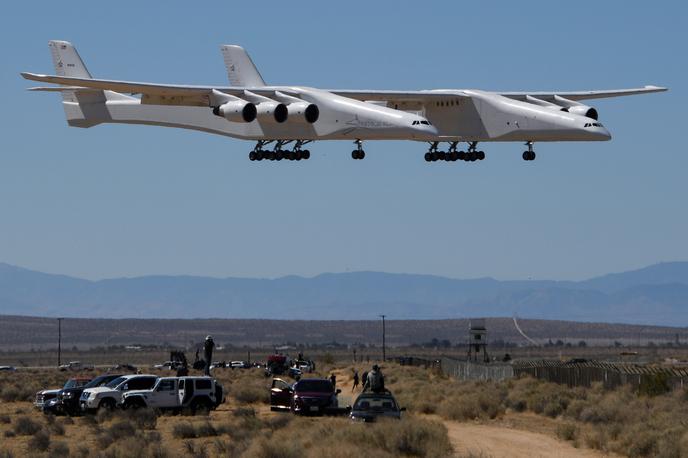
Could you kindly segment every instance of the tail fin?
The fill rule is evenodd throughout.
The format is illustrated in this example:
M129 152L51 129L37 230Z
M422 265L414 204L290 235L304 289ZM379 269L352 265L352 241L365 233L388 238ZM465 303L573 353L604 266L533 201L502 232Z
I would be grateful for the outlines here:
M264 81L247 52L241 46L235 45L222 45L221 50L227 70L229 80L231 85L235 86L252 87L266 86Z
M51 40L49 46L57 76L63 76L83 78L92 78L74 46L67 41Z

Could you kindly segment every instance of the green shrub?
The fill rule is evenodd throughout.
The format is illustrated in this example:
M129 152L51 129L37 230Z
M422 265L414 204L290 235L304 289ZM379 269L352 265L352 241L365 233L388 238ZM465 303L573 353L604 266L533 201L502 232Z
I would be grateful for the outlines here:
M172 433L175 438L183 439L196 438L196 431L193 425L190 422L186 421L175 424L173 428Z

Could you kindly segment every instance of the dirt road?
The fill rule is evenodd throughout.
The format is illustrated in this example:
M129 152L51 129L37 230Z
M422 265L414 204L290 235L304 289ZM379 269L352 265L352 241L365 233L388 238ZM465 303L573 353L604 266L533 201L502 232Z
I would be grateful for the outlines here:
M445 421L451 443L458 456L476 455L482 457L498 458L502 457L519 458L572 458L576 457L593 458L608 456L600 452L588 449L577 449L569 443L557 439L546 434L509 428L503 425L498 426Z

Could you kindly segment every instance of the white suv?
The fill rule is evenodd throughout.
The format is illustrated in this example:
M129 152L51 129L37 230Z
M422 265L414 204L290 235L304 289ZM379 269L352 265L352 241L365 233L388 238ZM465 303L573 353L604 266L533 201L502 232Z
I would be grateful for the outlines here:
M132 390L144 390L152 388L156 382L159 376L151 375L140 375L127 375L116 378L106 385L101 387L90 388L83 391L80 400L80 406L82 411L94 411L101 408L110 409L114 409L117 405L121 404L123 393Z
M153 408L159 410L181 411L188 408L194 414L200 410L210 411L214 409L224 401L224 391L222 385L210 377L186 376L188 377L160 377L152 388L144 390L131 390L123 393L121 404L123 408Z

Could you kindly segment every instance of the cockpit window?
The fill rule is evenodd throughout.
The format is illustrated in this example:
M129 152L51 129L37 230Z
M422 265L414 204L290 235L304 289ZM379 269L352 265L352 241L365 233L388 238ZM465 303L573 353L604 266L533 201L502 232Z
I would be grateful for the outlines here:
M604 127L602 123L596 122L592 123L587 123L583 126L586 128L591 127Z
M429 121L425 120L414 120L413 122L412 120L412 125L432 125Z

